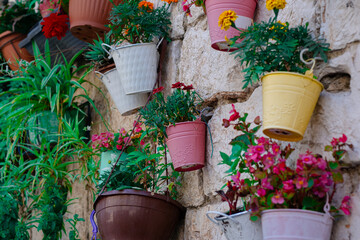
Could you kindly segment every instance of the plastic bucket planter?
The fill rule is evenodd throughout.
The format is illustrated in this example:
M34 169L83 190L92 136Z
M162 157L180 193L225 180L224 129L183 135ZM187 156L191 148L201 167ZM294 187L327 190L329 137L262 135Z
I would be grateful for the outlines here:
M101 78L102 82L104 83L120 113L125 116L135 113L137 109L142 108L146 104L148 97L148 93L143 93L128 95L126 95L122 85L118 71L114 67L114 69L108 71L103 74L99 73L102 77Z
M274 72L265 75L262 79L263 93L263 132L269 137L285 141L298 141L302 139L318 100L320 94L323 89L323 85L319 82L311 77L296 73L286 72Z
M135 44L119 47L111 47L110 57L114 59L115 64L125 92L127 94L134 94L138 93L151 92L156 82L157 76L157 70L159 57L159 53L157 51L157 47L155 43L145 43L141 44Z
M171 235L179 221L183 216L185 210L180 204L169 197L144 191L134 190L126 189L128 190L106 192L98 197L94 204L98 226L102 240L115 240L119 239L134 240L166 240L170 239Z
M102 36L109 30L104 26L110 23L108 20L113 4L108 0L71 0L69 4L70 32L75 36L81 40L92 43L93 39L97 39L97 35ZM115 5L119 4L122 0L113 0Z
M168 137L166 141L174 168L177 171L183 172L196 170L204 167L205 157L206 126L205 122L197 121L177 123L175 126L172 125L167 128L166 132Z
M107 171L111 171L112 166L116 161L119 156L120 152L121 151L107 151L101 153L100 166L100 176L104 174ZM123 153L122 158L122 160L125 155Z
M10 62L9 66L11 70L15 71L19 69L17 62L18 61L22 59L27 61L29 62L33 60L33 56L25 49L21 49L19 46L20 41L25 38L25 36L21 34L17 33L14 33L10 31L7 31L0 34L0 50L2 55L7 62Z
M259 220L255 222L250 220L250 212L246 211L230 215L223 213L214 211L210 211L206 213L207 217L221 229L228 240L263 240L262 230L261 227L261 223ZM218 215L214 218L210 217L211 213L212 214Z
M262 222L263 238L265 240L312 240L330 240L333 221L332 217L327 213L321 213L313 211L297 209L273 209L271 210L266 210L262 212L261 221Z
M257 0L206 0L205 2L210 35L212 48L222 51L232 51L236 49L229 49L229 46L225 40L226 35L229 39L235 36L240 34L239 31L231 27L228 31L222 30L218 25L219 16L225 11L232 10L236 13L238 17L235 22L236 26L240 29L245 29L252 24L255 10L257 4Z

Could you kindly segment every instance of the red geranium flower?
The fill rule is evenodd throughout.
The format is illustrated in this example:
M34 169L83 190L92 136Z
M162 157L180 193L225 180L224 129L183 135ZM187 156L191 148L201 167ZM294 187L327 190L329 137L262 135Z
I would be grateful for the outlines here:
M153 94L155 94L162 91L164 88L165 87L161 87L157 88L153 90Z
M190 90L194 89L192 84L187 86L184 85L183 90Z
M57 38L58 40L62 40L60 39L65 36L67 31L68 31L69 27L67 23L69 22L69 19L67 15L59 15L56 13L52 13L47 17L43 19L44 21L40 24L44 26L43 27L42 31L43 31L46 38L58 37Z
M172 84L172 88L180 88L186 85L182 84L184 83L178 82L174 84Z

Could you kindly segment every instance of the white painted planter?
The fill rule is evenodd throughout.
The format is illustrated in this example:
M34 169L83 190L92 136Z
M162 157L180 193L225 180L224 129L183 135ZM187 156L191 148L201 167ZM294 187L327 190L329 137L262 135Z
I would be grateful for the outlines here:
M155 43L143 43L139 44L135 44L118 47L111 46L110 55L114 60L115 64L124 88L126 94L134 94L138 93L151 92L156 82L157 76L157 70L159 58L159 54Z
M229 215L219 212L214 211L210 211L206 213L206 214L209 219L213 222L220 227L223 232L228 240L262 240L263 238L261 224L259 220L255 222L250 220L250 212L247 211ZM218 216L212 218L209 214L214 214Z
M129 95L125 94L119 75L118 71L114 67L114 69L108 71L103 74L96 72L101 75L101 79L110 94L120 113L125 116L135 113L138 108L144 107L146 103L148 98L148 94L146 93L135 94Z

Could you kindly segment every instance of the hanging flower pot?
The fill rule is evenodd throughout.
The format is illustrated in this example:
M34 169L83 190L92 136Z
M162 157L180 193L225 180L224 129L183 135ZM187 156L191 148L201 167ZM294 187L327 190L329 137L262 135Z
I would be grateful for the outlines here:
M261 225L261 222L259 221L254 222L250 220L250 212L246 211L230 215L223 213L214 211L210 211L206 213L208 218L220 228L228 240L242 239L257 240L263 240ZM209 214L216 214L217 216L213 218Z
M105 25L109 24L108 18L113 5L109 0L71 0L69 3L69 7L70 29L72 34L81 40L92 43L93 39L97 39L97 35L102 36L109 30ZM114 4L117 5L122 1L120 0L113 0Z
M241 29L245 29L252 24L253 19L255 10L257 4L257 0L206 0L205 3L206 7L206 11L208 22L212 48L222 51L232 51L236 49L231 49L225 39L225 35L229 39L239 34L238 30L231 28L227 31L221 29L218 24L219 16L225 11L231 10L235 12L238 17L235 22L237 28Z
M272 209L263 211L261 218L264 240L276 240L280 239L287 240L294 240L292 239L303 240L313 239L322 240L329 240L331 236L331 232L332 228L333 220L329 213L321 213L313 211L298 209Z
M119 74L115 67L114 69L109 70L103 74L99 73L102 77L100 78L105 85L118 109L120 113L124 116L130 115L136 112L136 110L142 107L146 104L148 97L148 93L143 93L128 95L125 94Z
M273 72L268 74L267 74L262 78L263 94L263 132L269 137L285 141L299 141L302 139L318 100L320 93L323 89L323 85L312 77L312 73L310 76L289 72Z
M148 92L152 91L156 81L157 77L157 69L159 58L159 54L155 43L143 43L141 44L136 44L128 45L120 47L111 47L110 57L113 58L123 86L124 90L126 94L132 94Z
M7 31L0 34L0 50L2 55L6 61L11 63L8 64L11 70L15 71L19 69L19 67L17 61L21 60L22 59L27 61L31 61L33 60L33 56L25 49L19 47L19 43L23 38L24 40L25 36L19 33L14 33L10 31Z
M204 167L205 157L206 128L206 124L199 120L195 120L197 121L176 123L175 126L171 125L166 130L167 137L166 141L173 164L175 170L180 172L191 171L199 169Z
M180 204L169 197L144 191L127 189L120 191L112 191L104 193L98 197L94 204L98 226L102 240L127 239L169 240L177 224L182 217L184 209Z

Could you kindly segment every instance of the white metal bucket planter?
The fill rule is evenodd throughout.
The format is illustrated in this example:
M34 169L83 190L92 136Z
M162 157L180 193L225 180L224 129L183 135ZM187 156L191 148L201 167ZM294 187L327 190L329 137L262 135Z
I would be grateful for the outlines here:
M261 224L259 220L255 222L250 220L250 212L246 211L230 215L215 211L210 211L205 214L212 222L219 226L225 235L228 240L262 240L263 238ZM214 218L210 217L211 213L216 215Z
M126 95L123 88L122 83L120 80L118 71L114 67L114 69L108 71L103 74L96 72L101 75L101 80L102 80L116 105L120 113L124 116L132 114L138 109L142 107L146 104L148 97L148 93L143 93L130 95Z
M139 44L133 44L119 47L111 46L104 44L103 45L110 48L109 58L113 58L118 72L124 88L126 94L134 94L138 93L151 92L156 82L157 76L157 70L159 58L159 54L157 50L157 45L154 43L141 43ZM160 40L158 47L161 42Z

